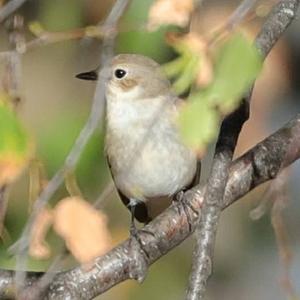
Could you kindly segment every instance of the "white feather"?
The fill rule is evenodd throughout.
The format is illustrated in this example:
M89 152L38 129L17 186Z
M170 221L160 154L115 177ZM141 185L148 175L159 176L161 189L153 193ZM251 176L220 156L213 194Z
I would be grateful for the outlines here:
M136 87L128 92L121 91L116 87L111 87L110 91L107 95L107 126L106 149L110 161L115 182L118 188L129 198L135 197L145 201L150 197L168 196L175 193L190 183L196 171L196 166L197 162L196 155L182 143L178 134L174 121L177 110L174 102L169 99L162 97L155 99L137 99L139 94L139 88Z

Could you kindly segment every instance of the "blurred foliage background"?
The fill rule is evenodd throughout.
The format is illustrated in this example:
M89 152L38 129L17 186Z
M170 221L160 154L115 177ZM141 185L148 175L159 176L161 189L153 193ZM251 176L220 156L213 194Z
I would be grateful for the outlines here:
M98 54L101 48L101 41L86 38L79 40L62 42L39 47L25 53L22 57L22 98L18 108L18 114L35 141L37 149L37 156L44 164L49 178L59 168L86 119L90 108L95 86L93 82L81 81L75 78L75 74L93 69L98 65ZM249 216L249 211L257 205L262 198L268 185L265 184L225 211L222 216L218 234L214 274L209 284L209 299L286 299L287 295L281 281L283 274L268 213L255 223ZM300 51L300 21L296 20L268 58L261 76L256 85L251 106L251 118L243 130L235 156L238 156L282 125L299 110ZM189 239L153 265L150 269L147 278L142 285L128 281L116 287L98 298L100 299L150 299L182 299L184 294L191 262L191 256L193 241ZM30 0L19 12L25 19L25 24L31 21L39 21L48 31L60 31L98 23L106 16L114 1L110 0ZM149 56L162 63L171 59L175 55L164 41L165 28L151 34L144 30L148 10L153 0L133 0L131 6L121 22L116 52L141 53ZM95 135L84 152L77 169L78 182L86 200L95 201L110 179L103 152L103 133L100 129ZM28 171L21 178L11 187L8 211L5 224L11 239L1 243L0 254L0 266L6 268L14 268L13 258L7 254L7 247L18 238L28 215ZM289 202L284 214L294 255L291 272L291 278L300 296L300 247L299 243L300 225L299 211L300 207L299 197L300 189L299 185L300 171L297 162L290 171L289 194ZM205 1L193 26L195 30L203 34L209 29L220 26L239 2L238 1ZM129 214L115 194L105 205L105 211L109 219L109 226L115 245L128 236ZM258 30L261 20L258 18L242 25L251 36ZM31 270L44 270L50 261L39 261L30 259ZM51 233L48 238L52 246L53 256L63 242ZM8 48L6 31L0 30L0 48L3 52ZM204 181L207 174L212 151L209 151L203 163ZM68 194L62 187L56 195L53 203ZM71 259L62 268L75 265ZM26 38L31 39L32 35L26 30Z

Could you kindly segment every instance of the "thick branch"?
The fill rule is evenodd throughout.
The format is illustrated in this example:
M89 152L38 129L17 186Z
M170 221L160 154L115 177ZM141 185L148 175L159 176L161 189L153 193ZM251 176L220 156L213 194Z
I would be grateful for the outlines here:
M226 187L224 201L222 209L230 205L260 184L276 177L279 171L293 162L300 157L300 113L295 119L291 121L284 127L260 143L231 164L229 172L229 177ZM46 292L45 299L91 299L104 292L120 282L131 278L135 279L139 272L137 258L132 255L136 250L132 240L127 240L104 256L97 259L91 269L85 272L82 268L78 267L70 271L60 273L56 276ZM140 230L139 236L146 254L146 261L149 266L192 234L196 226L198 218L202 211L202 206L204 199L205 187L196 187L186 193L183 202L172 205L153 221L143 228L153 234L149 234ZM13 290L13 271L1 271L0 276L0 296L3 300L7 295L7 291ZM32 286L32 279L34 275L30 274L28 281Z
M207 279L212 273L213 256L217 227L221 211L230 165L238 138L243 125L247 121L249 114L249 104L252 92L250 91L248 96L242 102L239 108L225 119L222 124L213 160L211 174L208 181L203 210L199 224L199 231L197 234L197 240L193 255L192 270L190 276L186 299L191 300L202 299L205 292ZM282 34L294 18L298 7L299 1L295 0L284 0L274 6L255 41L256 46L264 59Z

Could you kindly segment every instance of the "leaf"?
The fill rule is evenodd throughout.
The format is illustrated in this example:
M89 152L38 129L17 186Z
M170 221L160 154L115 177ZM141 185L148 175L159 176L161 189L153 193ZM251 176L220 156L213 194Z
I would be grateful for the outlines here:
M228 114L236 108L242 96L255 80L262 66L262 60L257 50L251 45L249 41L240 34L236 34L229 39L219 50L219 54L215 63L214 78L213 82L204 90L195 92L191 94L185 107L180 114L179 119L179 127L184 142L193 149L201 154L207 145L216 137L219 124L224 114Z
M204 88L211 84L214 78L213 64L210 58L207 54L208 53L203 53L201 56L200 62L199 64L199 68L195 82L197 87Z
M111 238L107 226L107 220L106 215L92 207L89 203L78 197L69 197L60 201L56 206L54 212L54 229L65 241L68 248L77 260L82 263L87 263L98 256L107 252L111 246Z
M231 112L237 105L244 92L249 88L261 70L262 64L262 60L257 49L244 37L240 34L236 34L229 39L220 49L215 66L215 78L213 83L209 89L210 98L214 105L218 106L222 112L227 113Z
M180 74L184 68L187 63L189 58L186 56L182 55L177 58L167 63L162 66L163 70L165 73L167 77L171 78L176 76Z
M29 189L28 210L30 214L32 211L33 205L36 200L42 191L48 183L48 179L47 179L45 167L41 161L36 158L35 159L31 159L28 166L29 180Z
M36 21L32 21L34 22L30 22L28 27L29 27L30 32L36 36L41 36L44 32L45 34L45 29L40 22Z
M171 24L176 25L181 27L185 27L188 23L190 18L190 15L194 8L193 0L156 0L152 5L149 11L149 17L147 26L149 30L156 30L159 26Z
M191 56L190 58L184 67L181 74L180 75L176 80L172 86L176 94L180 95L187 91L191 85L192 82L196 79L198 71L199 61L199 57L197 56Z
M169 78L177 78L173 84L174 91L178 94L182 94L192 87L195 82L198 87L206 87L213 81L213 65L208 51L209 47L206 38L193 32L183 35L178 35L180 34L169 32L166 37L166 41L179 55L179 57L164 65L163 68L166 74Z
M53 213L50 209L46 208L45 207L38 215L33 225L31 235L31 239L29 247L29 252L31 256L40 259L46 259L50 257L51 251L49 246L45 239L48 231L52 223L53 219Z
M183 106L178 118L179 130L184 142L190 147L197 152L200 157L202 155L207 145L216 135L219 121L219 116L217 112L213 109L208 106L206 102L202 99L198 99L195 97L190 99L188 103Z
M15 114L9 107L4 105L0 103L0 186L4 184L10 183L17 178L27 164L28 163L32 148L28 136Z

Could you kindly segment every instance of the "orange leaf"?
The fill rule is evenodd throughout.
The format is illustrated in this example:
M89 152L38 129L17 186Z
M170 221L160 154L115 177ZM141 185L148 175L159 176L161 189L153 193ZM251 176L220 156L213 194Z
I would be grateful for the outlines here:
M212 82L213 78L213 65L212 60L209 53L209 49L207 40L203 37L193 32L191 32L186 35L183 36L182 41L194 54L199 56L200 58L200 67L196 78L196 82L197 86L201 87L205 87L207 86Z
M65 241L68 248L77 260L82 263L88 263L93 259L107 252L111 247L111 237L107 227L107 217L101 212L97 210L87 202L78 197L69 197L60 201L55 208L54 215L54 229Z
M22 172L26 166L27 165L27 161L19 159L20 160L13 158L12 160L10 155L6 155L6 157L5 158L3 154L0 160L0 171L1 169L0 176L0 186L12 183Z
M189 21L190 15L193 10L194 6L193 4L193 0L157 0L151 7L149 12L148 27L149 30L156 30L159 26L163 25L167 25L171 24L176 25L183 27L187 25Z

